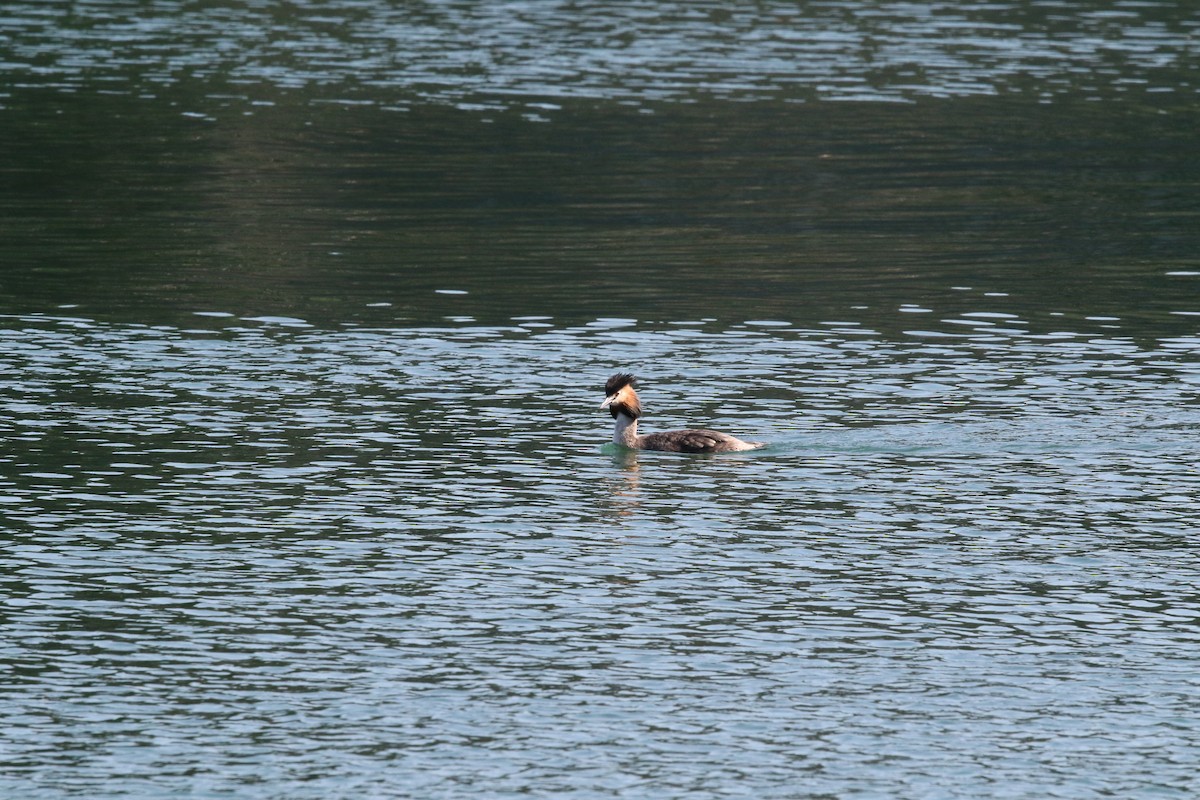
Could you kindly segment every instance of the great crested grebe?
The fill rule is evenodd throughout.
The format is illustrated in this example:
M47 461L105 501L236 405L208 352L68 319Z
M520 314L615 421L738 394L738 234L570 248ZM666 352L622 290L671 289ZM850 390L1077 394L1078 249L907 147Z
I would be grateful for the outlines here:
M674 430L643 435L637 434L637 422L641 414L640 401L634 389L635 377L629 373L617 373L609 378L605 387L606 397L599 408L608 408L615 421L613 443L630 448L648 450L693 453L715 453L745 451L763 447L764 443L743 441L725 433L703 429L690 429Z

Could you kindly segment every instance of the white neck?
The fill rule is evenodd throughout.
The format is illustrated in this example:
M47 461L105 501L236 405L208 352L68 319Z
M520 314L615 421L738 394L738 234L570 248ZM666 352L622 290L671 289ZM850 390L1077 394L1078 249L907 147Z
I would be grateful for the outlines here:
M616 417L613 438L615 444L622 445L631 448L636 448L637 438L637 420L624 413L619 413Z

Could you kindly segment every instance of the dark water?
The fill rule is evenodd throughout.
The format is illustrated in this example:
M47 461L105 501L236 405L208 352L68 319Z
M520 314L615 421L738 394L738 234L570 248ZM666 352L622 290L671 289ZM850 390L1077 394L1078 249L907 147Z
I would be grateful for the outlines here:
M1200 599L1194 510L1200 489L1200 171L1194 11L1169 3L939 4L199 3L6 3L0 24L0 622L0 796L19 798L755 797L760 798L1194 797L1200 749ZM615 451L599 389L617 368L642 375L647 430L701 423L770 443L763 451L715 458Z

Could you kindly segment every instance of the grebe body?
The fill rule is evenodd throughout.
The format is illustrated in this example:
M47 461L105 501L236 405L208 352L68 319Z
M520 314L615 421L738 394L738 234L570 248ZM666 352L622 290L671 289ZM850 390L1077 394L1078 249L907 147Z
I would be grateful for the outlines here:
M691 453L716 453L746 451L763 447L765 443L744 441L725 433L704 429L681 429L642 435L637 434L638 420L642 413L639 399L634 388L635 377L628 373L617 373L609 378L605 387L606 397L599 408L608 408L615 421L613 443L634 449Z

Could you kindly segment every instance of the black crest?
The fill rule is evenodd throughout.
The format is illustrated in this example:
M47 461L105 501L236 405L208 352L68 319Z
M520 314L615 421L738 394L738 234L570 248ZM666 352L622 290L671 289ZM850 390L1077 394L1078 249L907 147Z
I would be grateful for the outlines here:
M626 386L635 386L635 376L630 373L616 373L607 380L605 387L605 392L606 396L610 396L617 392Z

